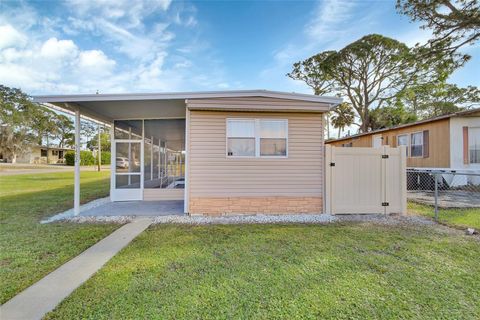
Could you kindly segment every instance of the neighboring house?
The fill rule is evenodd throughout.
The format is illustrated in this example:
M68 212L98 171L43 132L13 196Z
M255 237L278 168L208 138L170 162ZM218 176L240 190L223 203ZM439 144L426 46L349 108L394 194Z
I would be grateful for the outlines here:
M47 164L51 164L64 163L65 159L65 154L67 151L71 151L74 149L68 148L49 147L43 146L33 146L27 151L21 155L17 156L14 163L29 164ZM12 162L12 159L7 157L0 153L0 162Z
M260 90L247 91L146 94L103 94L36 97L34 101L53 104L61 108L76 112L77 124L80 114L111 124L112 150L111 199L115 201L138 200L184 200L184 211L191 214L218 215L222 214L289 213L323 213L324 189L324 114L342 101L338 98ZM79 204L78 194L74 203Z
M338 147L379 147L383 145L394 147L401 145L407 146L407 166L415 168L436 168L456 170L480 170L480 109L472 109L403 125L345 137L344 138L327 140L326 144Z
M34 146L27 152L22 155L17 157L16 163L41 164L47 164L47 158L48 160L48 164L64 163L65 159L64 157L66 152L74 149L68 148L49 147L43 146Z

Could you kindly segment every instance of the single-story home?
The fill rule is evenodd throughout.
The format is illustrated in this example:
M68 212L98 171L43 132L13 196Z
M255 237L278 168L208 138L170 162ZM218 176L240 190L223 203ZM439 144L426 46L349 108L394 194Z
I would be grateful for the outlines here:
M480 170L480 109L472 109L411 123L335 139L326 140L326 144L338 147L380 147L386 145L393 147L403 145L407 146L407 167L458 170L469 170L476 171Z
M112 201L143 200L183 200L185 213L207 215L275 213L322 213L324 205L324 114L341 102L340 98L260 90L194 92L180 93L61 95L35 97L35 101L52 104L75 113L77 147L79 144L79 120L82 115L111 125L112 152L111 197ZM79 213L79 166L76 165L75 198L75 211Z
M71 151L74 149L68 148L63 148L48 146L50 147L37 145L32 147L24 153L18 156L15 160L16 163L25 164L51 164L64 163L65 159L64 156L67 151ZM5 159L6 162L12 162L12 159ZM3 155L0 154L0 160L3 160Z

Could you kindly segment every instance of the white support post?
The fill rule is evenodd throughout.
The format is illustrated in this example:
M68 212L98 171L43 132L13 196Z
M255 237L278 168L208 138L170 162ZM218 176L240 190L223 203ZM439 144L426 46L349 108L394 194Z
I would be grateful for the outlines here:
M189 153L190 145L190 116L191 118L190 110L186 106L186 112L185 135L185 162L184 185L184 213L189 214L190 189L189 174L189 166L190 160L189 162L190 157Z
M75 115L75 158L74 181L74 214L75 216L79 215L80 211L80 127L81 129L80 111L76 108Z
M100 173L101 169L101 126L99 122L98 127L98 151L97 149L98 155L97 153L98 161L98 170Z
M131 127L129 127L129 134L128 151L128 171L130 174L132 165L131 148L131 140L132 138ZM131 185L131 175L128 175L128 185Z
M110 126L110 132L111 152L111 158L110 171L111 169L110 175L111 173L110 182L110 197L111 201L115 200L113 198L116 181L115 173L116 169L116 145L114 137L114 124L113 122Z

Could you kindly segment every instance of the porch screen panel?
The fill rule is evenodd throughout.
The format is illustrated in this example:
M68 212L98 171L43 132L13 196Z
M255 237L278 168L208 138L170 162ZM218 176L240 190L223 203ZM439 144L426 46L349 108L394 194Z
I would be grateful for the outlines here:
M142 140L143 121L141 120L114 120L114 138L117 139Z
M115 177L116 187L118 189L139 189L140 187L140 175L118 175L118 173Z
M149 119L144 121L145 142L144 149L144 189L159 188L163 189L178 188L184 188L185 140L185 119Z
M140 143L124 142L116 142L116 173L140 173L140 165L141 145Z

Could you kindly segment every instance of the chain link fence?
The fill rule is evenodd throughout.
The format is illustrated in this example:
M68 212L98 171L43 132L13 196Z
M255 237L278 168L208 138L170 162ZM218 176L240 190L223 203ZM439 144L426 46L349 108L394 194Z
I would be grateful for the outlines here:
M434 217L437 221L443 212L451 212L453 208L457 212L463 209L477 209L480 216L480 172L466 171L442 170L407 169L407 196L409 201L419 204L428 206L432 208L434 212Z

